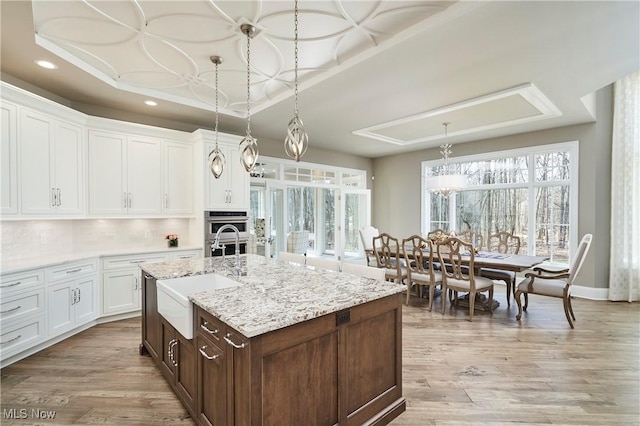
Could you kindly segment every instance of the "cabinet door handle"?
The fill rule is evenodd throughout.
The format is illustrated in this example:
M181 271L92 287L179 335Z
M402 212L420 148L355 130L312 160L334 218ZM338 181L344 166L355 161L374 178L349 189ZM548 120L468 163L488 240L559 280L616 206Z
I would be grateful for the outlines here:
M137 278L138 277L134 278L134 290L138 290L138 280Z
M200 325L201 329L205 330L208 334L215 335L220 331L217 328L213 330L212 330L207 327L208 323L209 322L205 321Z
M123 207L126 208L128 207L128 203L127 194L125 191L123 194Z
M15 307L4 311L0 311L0 314L3 314L13 312L18 310L21 309L21 305L19 305Z
M23 336L19 335L7 341L3 342L0 341L0 345L2 345L6 344L11 343L18 340Z
M74 305L76 302L76 291L74 288L72 291L72 298L71 305Z
M77 302L78 304L81 300L81 290L79 287L77 290Z
M144 278L147 279L153 279L153 277L149 275L145 274L144 273Z
M60 188L57 188L57 194L58 202L58 206L61 206L62 202L61 204L61 192Z
M20 283L21 285L21 281L17 281L15 282L10 284L2 285L1 284L0 288L5 288L19 285Z
M174 349L177 344L178 344L178 340L177 339L173 339L169 342L168 347L168 356L171 363L174 367L175 367L179 366L175 359Z
M164 196L164 207L167 208L168 206L168 194L165 193Z
M246 345L246 343L237 344L230 339L231 335L231 333L227 333L224 337L224 339L227 343L235 348L240 349L244 348Z
M132 204L132 200L131 193L128 193L128 208L131 208Z
M57 205L56 193L55 188L51 188L51 206L54 207Z
M74 273L78 272L82 270L82 268L78 268L71 270L67 270L66 272L67 274Z
M205 345L198 349L202 356L209 360L214 360L220 357L220 354L217 354L210 356L206 353L207 346Z

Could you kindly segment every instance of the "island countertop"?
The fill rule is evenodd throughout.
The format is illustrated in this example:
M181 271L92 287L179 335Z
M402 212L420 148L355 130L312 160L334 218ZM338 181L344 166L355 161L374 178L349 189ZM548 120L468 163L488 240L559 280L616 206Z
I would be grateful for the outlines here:
M235 256L228 256L224 262L221 257L141 264L141 268L156 279L167 279L214 273L225 276L241 284L236 287L199 292L188 296L191 301L230 326L248 338L276 330L308 320L402 292L406 287L394 283L359 277L354 275L269 259L263 256L249 254L241 256L243 276L234 275Z

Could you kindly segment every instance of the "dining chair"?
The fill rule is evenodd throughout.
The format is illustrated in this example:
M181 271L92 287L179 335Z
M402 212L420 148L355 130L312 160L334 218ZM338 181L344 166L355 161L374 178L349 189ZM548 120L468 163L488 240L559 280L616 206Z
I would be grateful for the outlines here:
M546 296L562 298L565 314L571 328L573 329L574 325L572 321L576 320L572 307L571 300L571 286L583 263L592 241L592 234L585 234L582 239L578 247L576 254L570 264L569 268L557 270L552 270L548 268L538 267L533 267L534 273L525 273L525 279L520 282L514 295L516 301L519 309L516 319L520 321L522 316L522 312L527 310L528 304L528 294L536 294ZM525 303L523 308L521 302L521 296L525 294Z
M376 259L377 268L383 268L385 272L385 279L389 281L393 281L399 284L403 283L407 277L407 272L404 263L400 257L400 246L397 238L393 237L387 233L383 233L373 238L373 248Z
M334 259L306 256L306 265L313 266L317 268L321 268L335 271L339 271L340 264L338 260Z
M370 266L351 263L346 263L346 262L342 264L342 272L362 277L375 279L381 281L385 280L385 269Z
M488 236L487 247L487 251L505 254L518 254L521 245L521 241L520 237L516 236L509 232L505 231L501 231ZM510 306L510 301L512 290L515 296L516 272L489 268L481 268L480 275L493 280L500 280L505 282L507 287L506 291L507 305Z
M435 287L438 285L442 286L442 274L434 270L434 255L433 244L430 240L418 235L413 235L410 237L402 240L402 245L404 253L407 275L407 298L406 303L408 306L411 286L415 284L417 297L422 297L422 291L425 286L429 286L429 303L428 310L431 311L433 306L433 300L435 296Z
M293 253L289 252L281 251L278 255L278 259L285 262L290 262L299 264L304 265L306 260L306 255L304 254Z
M374 237L380 234L379 230L377 228L370 226L365 226L359 230L361 240L367 261L367 265L375 266L375 256L373 250L373 237Z
M483 246L484 239L482 234L471 230L467 230L461 232L456 235L456 237L463 241L472 245L474 249L481 249L484 245Z
M290 232L287 238L287 252L295 253L300 254L305 254L309 245L309 230L304 230L302 231L294 231Z
M475 254L473 245L465 242L457 237L451 237L440 243L436 244L438 256L442 264L446 264L448 267L442 269L442 312L444 315L445 310L447 294L450 289L454 291L454 299L451 303L457 303L457 292L469 292L469 321L472 321L476 299L476 294L481 292L488 291L489 296L488 305L490 313L493 313L493 296L494 284L492 280L484 277L474 275L474 262ZM469 257L468 267L465 269L462 259L464 255ZM470 273L464 273L465 270Z

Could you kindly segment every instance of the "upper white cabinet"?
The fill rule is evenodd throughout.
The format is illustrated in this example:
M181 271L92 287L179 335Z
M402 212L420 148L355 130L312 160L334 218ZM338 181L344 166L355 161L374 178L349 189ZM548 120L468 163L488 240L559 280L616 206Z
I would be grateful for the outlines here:
M5 214L14 214L18 212L17 181L17 109L16 105L2 101L0 105L1 122L0 123L0 143L1 147L0 156L0 213Z
M82 127L53 118L23 107L20 112L19 153L21 214L53 215L80 215L84 213L83 194L84 190L83 133Z
M170 141L163 141L164 190L163 213L171 215L189 215L193 213L193 149L191 144L182 143Z
M217 180L210 171L209 166L210 163L209 154L215 147L215 143L211 143L209 138L205 138L204 148L205 168L205 210L247 210L249 207L250 177L241 164L240 160L239 145L240 137L236 137L228 135L221 135L221 141L219 141L219 147L226 158L226 163L221 177Z
M162 146L159 140L135 136L128 136L123 134L89 130L89 212L93 215L108 216L129 214L142 215L159 215L162 211L163 200L162 185Z

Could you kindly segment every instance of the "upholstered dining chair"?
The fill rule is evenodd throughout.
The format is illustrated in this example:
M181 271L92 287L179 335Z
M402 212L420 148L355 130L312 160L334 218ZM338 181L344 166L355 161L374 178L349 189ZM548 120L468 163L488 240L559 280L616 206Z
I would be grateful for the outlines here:
M521 241L519 237L505 231L500 231L488 237L487 250L504 254L518 254L521 245ZM509 271L487 268L483 268L479 271L481 276L494 280L500 280L506 282L506 291L507 305L510 306L511 292L515 295L516 275L515 271Z
M536 294L546 296L562 298L565 314L571 328L573 329L574 325L572 321L576 320L571 303L571 286L583 263L592 241L592 234L585 234L582 239L578 247L576 254L570 264L569 268L558 270L552 270L539 267L534 267L534 273L525 273L525 279L520 282L514 295L519 309L516 319L520 321L522 316L522 312L527 310L528 304L528 294ZM523 308L521 302L521 296L525 294L525 303Z
M451 237L440 243L436 244L438 256L442 264L448 267L442 269L442 312L444 315L445 310L447 294L449 290L453 290L455 299L451 302L457 303L457 292L469 292L469 321L472 321L474 313L476 294L480 292L488 291L489 297L488 304L490 312L492 313L494 284L492 280L484 277L474 275L474 261L475 255L473 245L465 242L456 237ZM462 263L462 256L469 256L468 267Z
M429 289L429 302L428 311L432 310L435 293L435 287L442 284L442 274L434 270L434 244L428 239L424 238L419 235L414 235L402 241L403 248L407 273L407 298L406 303L408 306L411 286L415 284L417 297L422 297L422 289L427 285Z
M342 263L341 273L342 272L362 277L375 279L381 281L385 281L385 273L384 269L365 265L350 263Z
M393 281L399 284L403 283L407 277L407 272L402 260L399 255L400 251L399 243L397 238L393 237L386 232L372 238L373 245L373 249L376 259L377 267L385 269L385 279L388 281Z
M367 261L367 265L372 266L376 265L374 252L373 251L373 238L381 233L379 231L377 228L370 226L365 226L359 230L361 240Z

